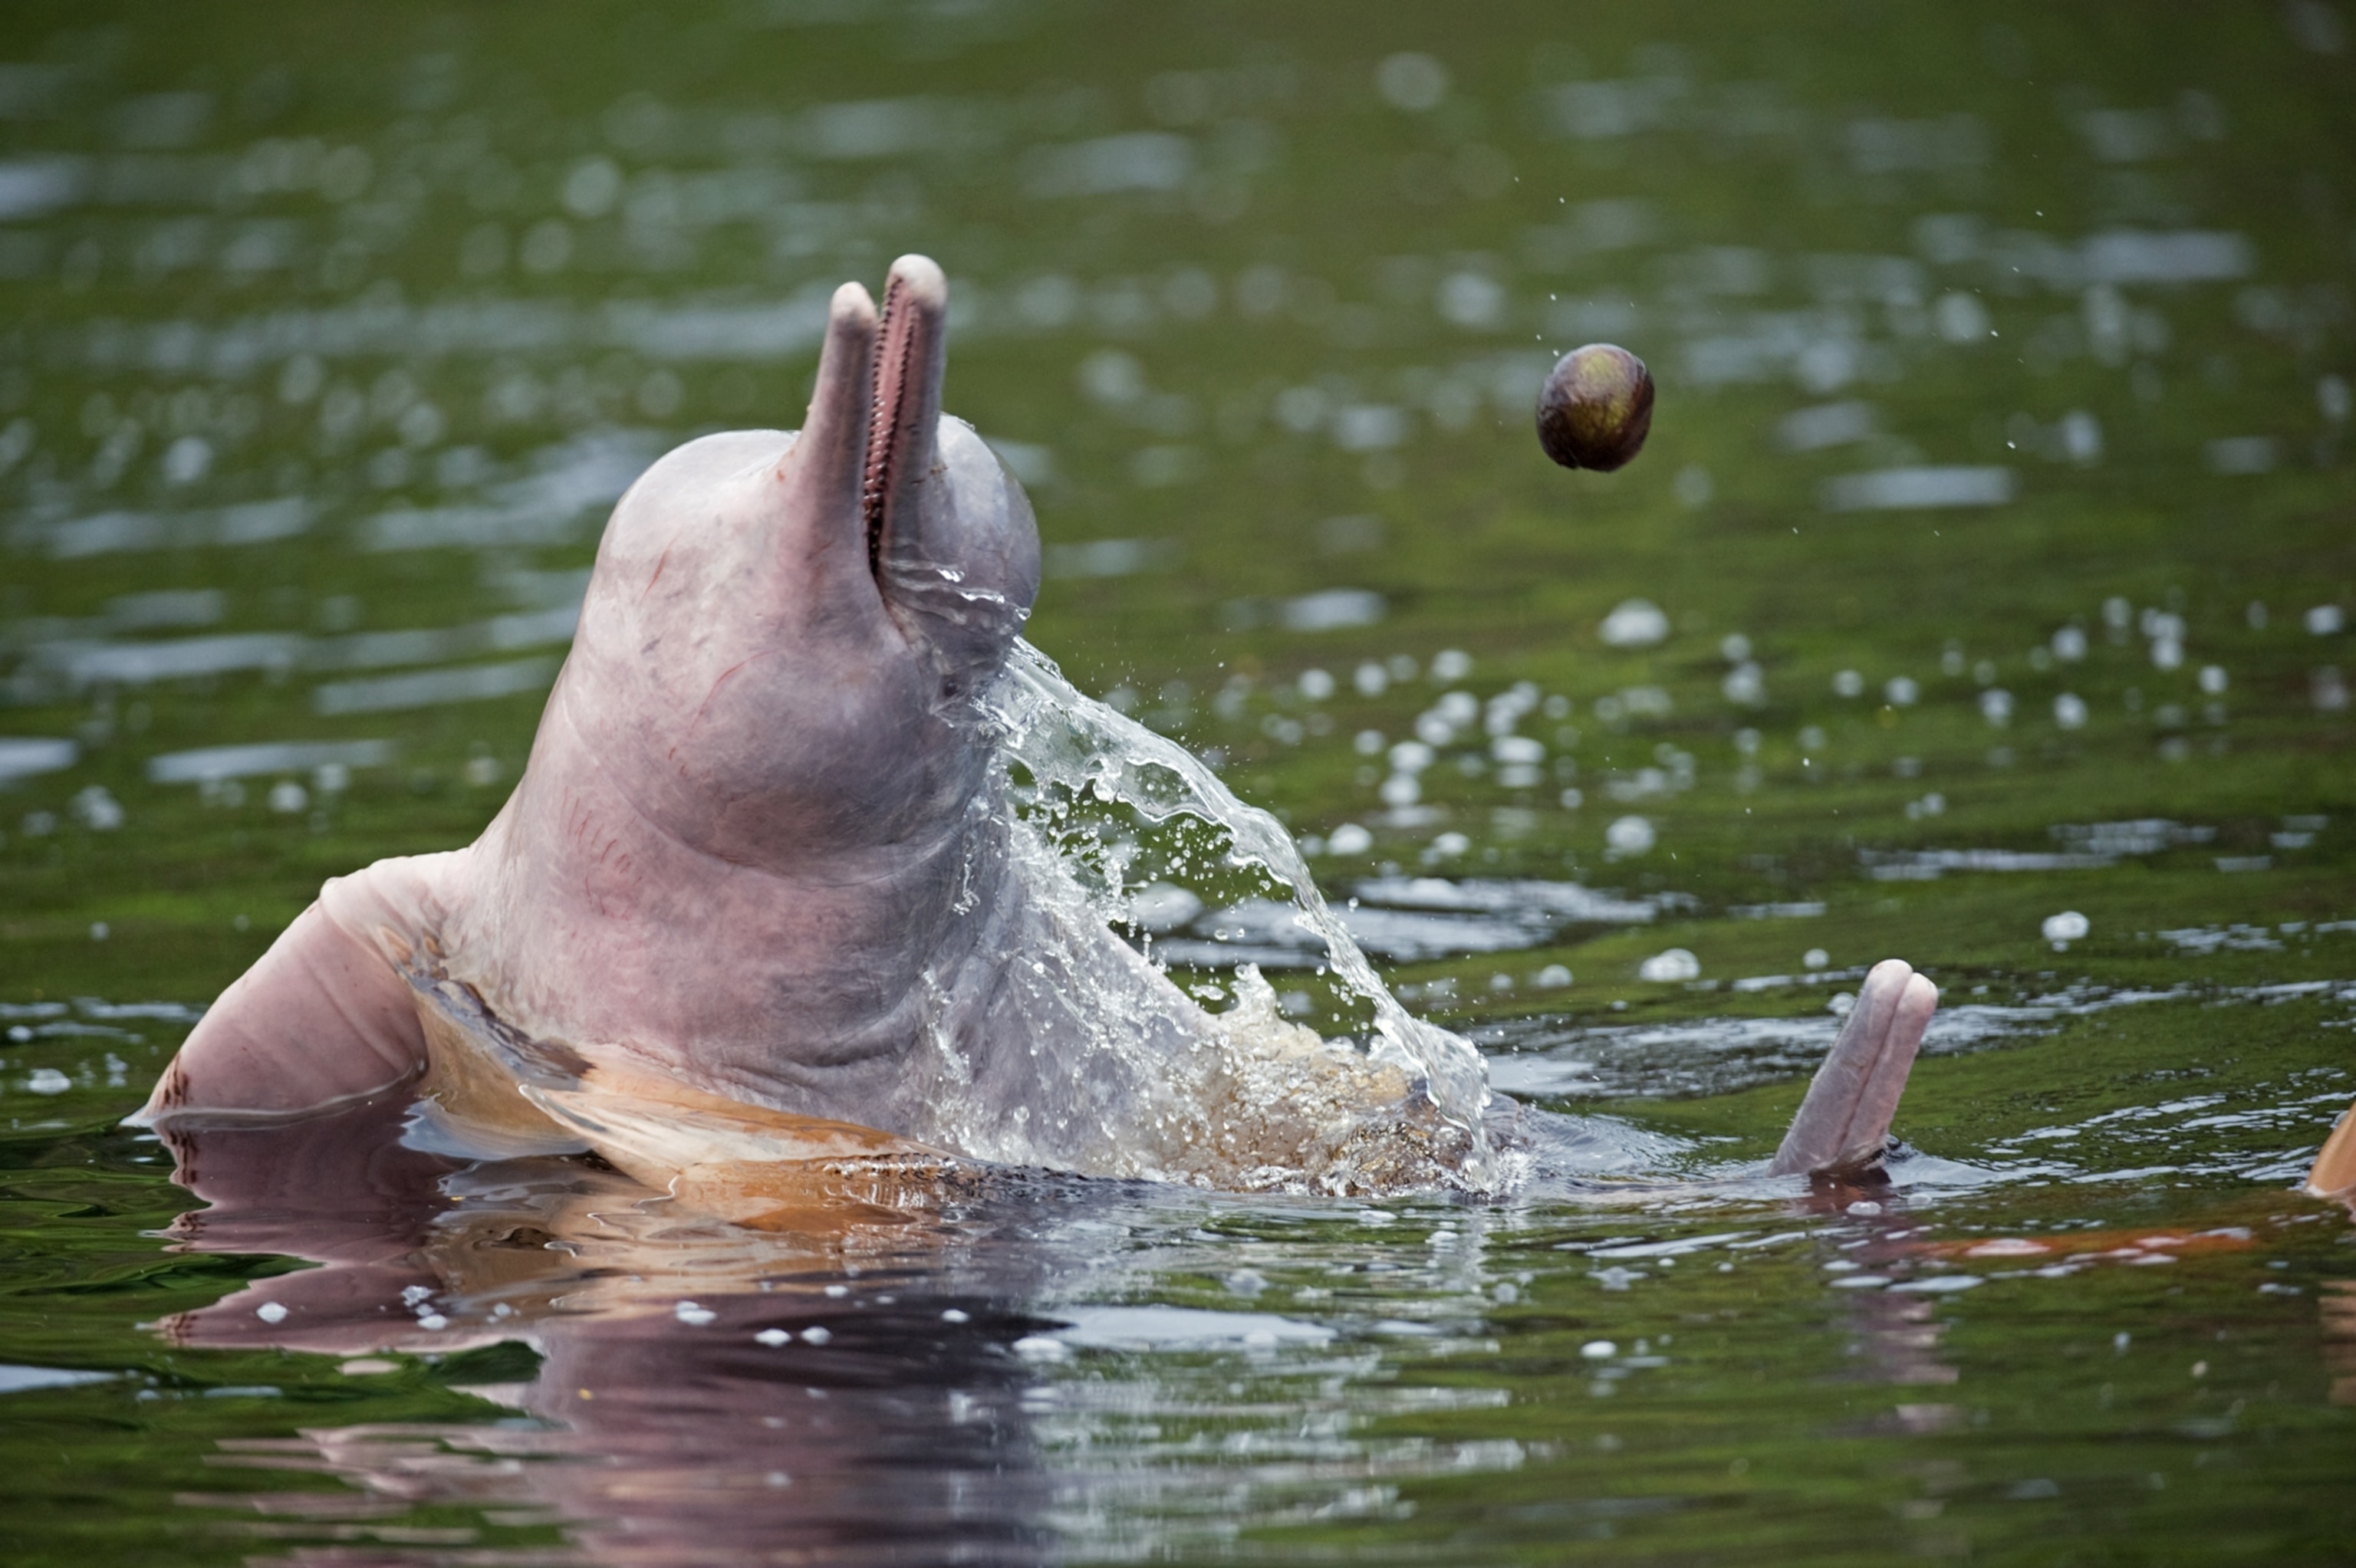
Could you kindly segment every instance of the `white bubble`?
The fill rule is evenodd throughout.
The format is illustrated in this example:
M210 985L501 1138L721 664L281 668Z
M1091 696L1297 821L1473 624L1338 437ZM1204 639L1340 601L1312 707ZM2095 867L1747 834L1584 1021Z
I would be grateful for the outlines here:
M2345 618L2340 606L2336 604L2322 604L2308 609L2303 617L2306 629L2312 635L2320 636L2337 635L2343 629Z
M1821 947L1815 947L1808 950L1803 956L1804 967L1812 970L1821 969L1829 965L1830 958L1826 950Z
M771 1328L758 1332L754 1337L756 1342L767 1347L775 1348L789 1342L792 1338L791 1334L782 1328Z
M1454 325L1471 330L1496 325L1504 315L1507 297L1503 286L1483 272L1468 270L1450 273L1437 287L1435 304L1440 316Z
M1593 1360L1606 1360L1614 1357L1619 1349L1615 1342L1610 1340L1599 1339L1587 1342L1581 1346L1581 1354L1584 1358Z
M1435 108L1445 98L1450 85L1450 74L1444 64L1429 54L1410 51L1392 54L1381 61L1376 71L1376 85L1384 101L1403 112L1421 113Z
M1384 779L1378 789L1378 796L1386 805L1399 809L1413 805L1420 799L1420 786L1418 778L1412 773L1396 773Z
M2058 725L2066 730L2078 730L2085 724L2089 716L2088 705L2081 698L2070 693L2062 693L2055 698L2053 703L2053 715Z
M267 803L272 811L286 815L300 813L307 807L309 801L308 793L301 784L292 780L282 780L273 785L268 795Z
M602 216L613 209L623 190L623 176L616 165L605 158L594 155L575 165L566 177L562 195L563 205L575 215L585 219Z
M1671 948L1644 960L1639 966L1639 978L1650 982L1684 982L1699 978L1702 967L1696 955L1683 948Z
M1615 819L1606 829L1606 845L1614 854L1633 856L1648 852L1656 844L1656 833L1652 824L1644 816L1631 815Z
M1298 682L1299 690L1304 699L1312 702L1323 701L1333 697L1336 689L1336 682L1330 673L1321 668L1312 668L1302 672Z
M1373 836L1367 828L1354 823L1344 823L1333 830L1327 839L1328 853L1338 856L1356 856L1368 852L1373 845Z
M1475 666L1472 656L1462 650L1451 648L1442 650L1434 656L1430 665L1430 676L1434 681L1443 683L1461 680L1468 677Z
M1890 678L1885 685L1884 692L1887 702L1895 707L1908 707L1917 702L1920 695L1919 686L1912 677L1898 676Z
M281 1303L272 1301L263 1303L255 1309L255 1316L265 1323L274 1325L284 1321L289 1316L289 1309Z
M814 1345L823 1345L829 1342L832 1337L830 1330L821 1326L812 1326L802 1330L800 1338L806 1342Z
M213 462L213 448L202 437L191 434L179 437L166 449L162 461L165 480L172 485L186 485L202 479L209 474Z
M44 1067L36 1070L28 1076L25 1087L28 1092L46 1096L65 1093L72 1087L72 1082L67 1074L56 1069Z
M1861 673L1854 669L1843 669L1835 675L1831 684L1837 695L1845 698L1855 698L1861 695L1865 687L1865 680Z
M2048 917L2041 923L2040 931L2042 937L2053 945L2056 951L2066 950L2070 942L2084 938L2090 931L2090 922L2084 914L2074 911L2066 911Z
M2055 657L2065 664L2082 661L2087 653L2087 640L2083 630L2075 626L2064 626L2054 633L2051 640L2051 650Z
M1354 672L1353 682L1356 689L1363 695L1371 697L1380 695L1389 685L1389 676L1379 663L1369 661L1360 664Z
M1950 343L1967 344L1986 339L1990 330L1988 313L1979 299L1970 293L1952 291L1941 296L1933 310L1939 335Z
M1535 977L1535 984L1540 988L1549 989L1567 987L1573 984L1574 978L1572 972L1565 965L1557 964L1547 965L1539 970Z
M1666 640L1671 630L1668 617L1657 605L1644 598L1632 598L1616 606L1600 625L1599 634L1607 645L1617 647L1643 647L1655 645Z
M1985 720L1992 726L2000 728L2008 725L2013 713L2013 700L2009 693L2002 688L1993 688L1981 693L1978 705Z
M2229 680L2227 673L2222 666L2211 665L2203 667L2199 674L2199 687L2204 694L2211 696L2222 695L2228 689Z
M91 784L79 791L71 801L71 809L76 818L92 831L106 832L119 829L126 819L123 808L103 785Z
M1468 837L1462 833L1451 831L1438 835L1432 841L1430 848L1434 855L1443 858L1460 857L1468 851L1471 846Z

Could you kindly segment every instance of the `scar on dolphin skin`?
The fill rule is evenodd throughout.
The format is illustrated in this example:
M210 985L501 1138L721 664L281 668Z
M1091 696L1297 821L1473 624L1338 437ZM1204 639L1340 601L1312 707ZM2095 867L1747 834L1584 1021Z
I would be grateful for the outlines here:
M1192 780L1193 758L1076 693L1019 635L1040 586L1038 529L1022 486L968 424L941 412L948 291L936 263L912 255L893 264L881 309L856 282L834 293L803 428L705 435L664 456L627 490L603 533L575 636L513 795L470 847L383 861L335 880L194 1029L138 1119L153 1123L307 1116L367 1095L419 1095L456 1147L594 1150L652 1185L737 1215L798 1204L795 1160L1021 1166L1238 1189L1338 1193L1483 1187L1497 1137L1586 1139L1573 1171L1638 1170L1643 1156L1600 1123L1496 1104L1473 1047L1401 1009L1337 923L1330 933L1378 1019L1366 1042L1328 1040L1284 1017L1268 981L1239 967L1228 1011L1212 1015L1115 932L1105 910L1010 794L1015 707L1101 760L1134 751ZM1877 1165L1937 991L1898 960L1877 965L1774 1160L1773 1175L1850 1173ZM1205 773L1197 805L1237 834L1259 819ZM1604 400L1612 451L1582 463L1634 455L1633 402Z

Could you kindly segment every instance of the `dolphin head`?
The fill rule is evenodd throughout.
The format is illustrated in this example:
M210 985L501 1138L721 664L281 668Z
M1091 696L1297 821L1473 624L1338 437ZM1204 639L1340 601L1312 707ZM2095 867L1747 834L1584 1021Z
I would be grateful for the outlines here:
M930 259L907 255L893 264L880 312L859 283L844 283L831 300L813 398L802 430L707 435L666 455L621 500L604 537L574 647L534 752L534 770L555 750L584 752L657 828L733 862L777 865L937 839L985 784L991 749L972 700L997 674L1036 595L1040 554L1033 512L1021 486L970 427L939 410L946 359L946 279Z

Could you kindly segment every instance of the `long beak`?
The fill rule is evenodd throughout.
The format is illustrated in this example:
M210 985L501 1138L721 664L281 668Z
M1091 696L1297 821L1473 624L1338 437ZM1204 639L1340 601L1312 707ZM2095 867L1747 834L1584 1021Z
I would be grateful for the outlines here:
M885 283L871 421L866 439L861 501L872 570L879 566L895 532L913 533L913 492L934 468L946 362L946 281L939 266L925 256L910 254L894 261Z

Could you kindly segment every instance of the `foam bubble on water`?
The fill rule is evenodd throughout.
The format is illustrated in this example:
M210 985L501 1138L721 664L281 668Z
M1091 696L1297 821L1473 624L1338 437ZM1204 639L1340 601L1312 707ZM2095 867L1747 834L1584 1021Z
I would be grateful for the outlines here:
M1599 635L1607 645L1616 647L1649 647L1664 643L1671 633L1668 616L1649 600L1633 597L1615 607L1599 626Z
M1606 830L1606 844L1613 856L1636 856L1649 852L1657 841L1656 830L1646 817L1631 815L1615 819Z
M2065 911L2048 917L2041 923L2040 933L2044 940L2051 944L2055 951L2066 951L2071 942L2082 939L2090 932L2090 922L2084 914L2075 911Z
M1671 948L1645 959L1639 966L1639 978L1650 982L1681 982L1697 979L1702 972L1699 961L1692 952L1682 948Z

